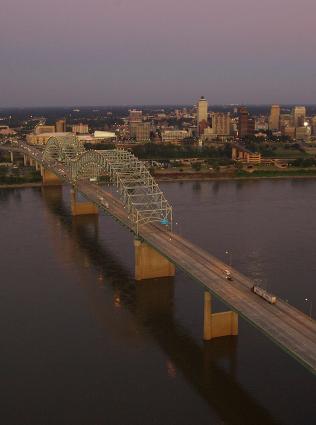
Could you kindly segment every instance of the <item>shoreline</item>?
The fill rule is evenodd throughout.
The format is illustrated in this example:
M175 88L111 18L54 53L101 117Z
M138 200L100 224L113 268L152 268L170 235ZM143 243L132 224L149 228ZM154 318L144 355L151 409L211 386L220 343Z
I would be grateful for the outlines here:
M218 177L204 176L206 177L198 176L179 176L175 177L167 176L153 176L157 182L165 182L198 181L235 181L264 180L288 180L295 179L299 180L306 179L311 180L316 179L316 174L312 175L274 176L244 176L228 176L224 177L216 176ZM0 189L7 189L30 188L41 187L44 185L40 182L35 182L33 183L9 184L0 184Z
M27 183L9 184L0 184L0 189L8 189L13 188L11 189L20 188L25 188L40 187L42 186L42 182L34 182L32 183Z
M290 175L282 176L241 176L214 177L208 176L203 177L199 176L200 177L194 176L172 177L168 176L164 177L165 176L153 176L158 181L164 182L183 181L227 181L242 180L246 181L251 180L276 180L299 179L316 179L316 174L314 175L298 175L288 176Z

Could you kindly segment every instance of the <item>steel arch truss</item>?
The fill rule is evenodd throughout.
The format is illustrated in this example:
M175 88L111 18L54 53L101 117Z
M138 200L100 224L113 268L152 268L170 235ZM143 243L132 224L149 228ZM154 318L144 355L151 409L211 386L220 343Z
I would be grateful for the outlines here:
M49 138L46 144L43 154L43 159L49 161L56 161L66 162L70 160L78 157L84 150L83 146L74 135L69 135L65 136L53 136Z
M138 233L139 225L157 221L172 224L172 208L166 199L163 193L143 162L137 159L134 155L127 151L119 149L114 150L98 151L87 151L76 160L70 162L71 172L71 177L74 184L80 179L91 178L97 178L101 175L107 175L110 181L116 186L121 199L128 212L129 217L134 224L136 233Z

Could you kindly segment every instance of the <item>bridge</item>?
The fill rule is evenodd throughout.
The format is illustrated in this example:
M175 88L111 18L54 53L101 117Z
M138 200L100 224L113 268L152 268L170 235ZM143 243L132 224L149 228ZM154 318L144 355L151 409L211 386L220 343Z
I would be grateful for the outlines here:
M132 232L135 237L135 277L136 281L158 277L174 276L176 267L181 269L204 287L204 339L209 340L213 338L238 334L238 319L239 315L263 333L313 373L316 373L316 322L289 304L279 299L276 304L272 305L252 292L253 282L248 278L208 253L172 231L172 208L144 164L130 153L123 150L93 151L85 151L74 138L58 139L53 137L47 142L44 152L21 142L14 148L24 155L24 162L32 165L41 170L44 185L59 185L67 183L72 185L71 206L73 215L96 214L101 209ZM216 297L229 307L230 311L212 314L212 296ZM116 189L115 196L101 187L96 183L99 178L105 178ZM225 277L225 269L232 271L233 281L228 281ZM84 196L88 202L79 202L78 192Z

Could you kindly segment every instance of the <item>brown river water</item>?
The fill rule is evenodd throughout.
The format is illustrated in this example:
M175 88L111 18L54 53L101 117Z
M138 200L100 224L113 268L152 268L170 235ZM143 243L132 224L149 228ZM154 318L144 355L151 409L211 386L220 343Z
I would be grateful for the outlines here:
M0 303L1 425L14 425L251 425L272 424L313 425L316 417L316 382L315 377L258 331L240 318L239 337L219 338L207 343L202 342L203 310L203 287L178 270L175 278L158 279L137 283L133 280L134 266L133 235L108 216L71 218L68 188L0 189ZM312 301L316 304L316 182L311 180L259 181L223 181L159 183L174 208L174 229L211 253L226 261L272 292L309 314ZM220 311L226 307L216 301L215 310Z

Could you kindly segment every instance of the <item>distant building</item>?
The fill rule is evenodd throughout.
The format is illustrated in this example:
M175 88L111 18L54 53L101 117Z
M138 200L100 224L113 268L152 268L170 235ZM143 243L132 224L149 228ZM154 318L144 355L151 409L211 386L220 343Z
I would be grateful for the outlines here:
M306 117L306 110L305 106L295 106L292 111L292 123L295 128L298 127L303 127Z
M137 142L149 142L150 140L150 132L151 128L150 123L145 123L141 122L137 123L133 122L135 123L130 123L130 137L136 139Z
M129 123L138 123L142 122L142 112L143 111L139 110L131 109L133 110L129 110Z
M231 118L229 113L212 113L211 115L212 121L212 123L213 133L219 136L226 136L230 135L231 129Z
M282 126L281 129L281 134L284 136L294 139L296 135L295 132L295 127L289 126Z
M214 129L211 127L206 127L204 131L202 137L201 135L201 140L204 141L210 141L217 138L217 134L214 134Z
M35 127L34 132L37 136L38 135L45 133L55 133L56 131L55 126L53 125L46 125L40 124Z
M242 138L249 135L254 134L255 125L255 121L249 117L249 113L246 107L240 107L238 110L238 119L239 117L238 124L238 134L239 138Z
M103 140L116 139L116 134L114 132L104 131L95 131L94 134L94 138L97 140Z
M61 119L56 121L55 126L56 132L62 133L60 132L66 132L66 121L65 119Z
M208 110L208 103L204 96L201 96L200 100L198 101L197 108L197 119L198 135L202 135L204 131L207 126Z
M282 127L292 127L292 114L280 114L280 127L282 130Z
M72 133L77 134L88 134L89 132L89 128L87 124L79 123L80 124L76 124L72 125Z
M162 142L169 143L173 143L181 141L186 138L189 137L189 133L185 130L164 130L162 133Z
M260 153L254 153L237 144L236 144L232 146L232 159L236 161L239 161L244 162L250 164L260 164L262 160L261 155Z
M58 133L54 131L55 132L46 133L32 134L28 134L26 137L26 142L31 145L46 145L47 142L49 138L54 137L63 137L72 134L69 132L62 132Z
M297 140L307 140L309 138L310 134L310 130L308 126L299 126L301 127L296 127L296 129L295 136Z
M12 129L8 128L10 127L6 125L0 125L0 135L5 135L7 136L16 134L16 132Z
M248 135L254 135L255 131L255 119L249 117L248 120Z
M263 115L258 117L255 120L255 130L258 131L267 131L269 129L269 125L268 124L265 116Z
M272 131L279 131L280 127L280 106L278 105L272 105L271 108L269 118L269 129Z
M159 121L165 121L167 118L167 114L165 113L159 113L154 117Z

